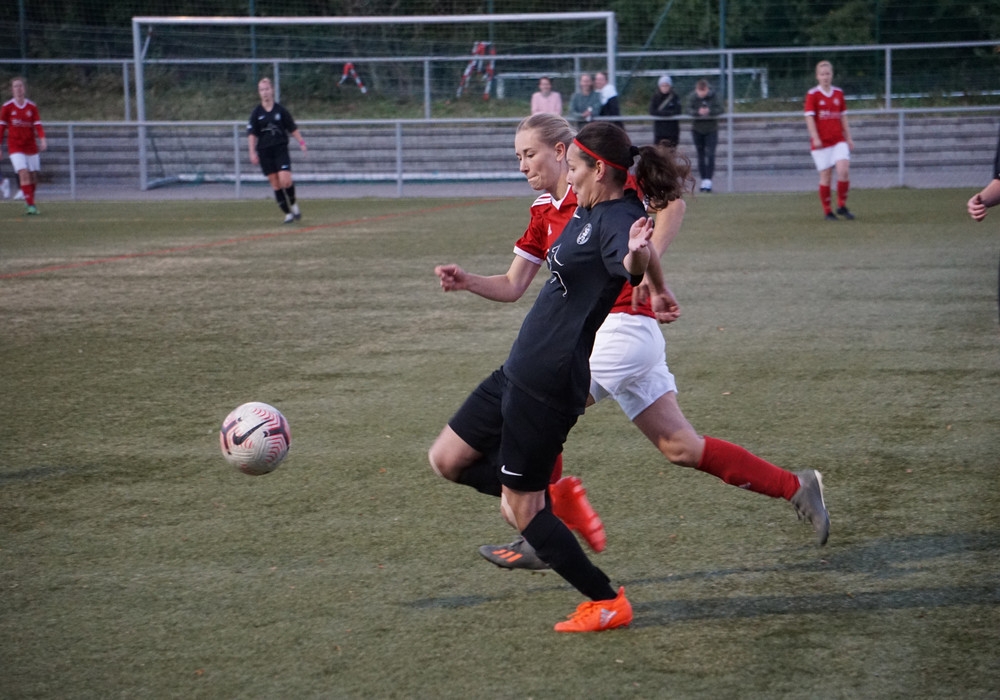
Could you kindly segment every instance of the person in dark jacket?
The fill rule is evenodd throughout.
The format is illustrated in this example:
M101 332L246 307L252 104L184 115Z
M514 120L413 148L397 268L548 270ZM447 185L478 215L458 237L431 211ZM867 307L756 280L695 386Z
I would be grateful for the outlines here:
M672 79L667 75L662 75L658 81L658 88L652 96L649 111L651 115L657 118L653 124L654 145L666 140L672 146L676 147L679 142L679 120L673 119L682 113L682 105L681 100L672 88Z
M711 192L715 165L715 155L718 139L718 116L723 111L716 94L706 80L702 79L697 82L695 90L687 97L687 114L693 117L692 128L692 138L698 155L698 169L701 180L701 192Z

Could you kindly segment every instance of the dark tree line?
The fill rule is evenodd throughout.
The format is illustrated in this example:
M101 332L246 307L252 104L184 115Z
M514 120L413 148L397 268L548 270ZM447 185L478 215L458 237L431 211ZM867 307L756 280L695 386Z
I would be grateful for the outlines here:
M614 10L619 24L620 50L717 48L720 41L720 9L725 6L725 42L726 48L975 41L1000 39L1000 0L849 0L836 2L809 0L617 0L613 2L585 0L561 9L577 11ZM131 53L131 17L138 15L248 16L252 7L256 16L331 16L502 13L533 13L541 9L535 0L248 0L11 0L0 4L0 31L6 39L0 46L0 57L46 58L85 57L128 57ZM456 29L430 25L412 30L430 45L447 45ZM539 53L564 42L534 38Z

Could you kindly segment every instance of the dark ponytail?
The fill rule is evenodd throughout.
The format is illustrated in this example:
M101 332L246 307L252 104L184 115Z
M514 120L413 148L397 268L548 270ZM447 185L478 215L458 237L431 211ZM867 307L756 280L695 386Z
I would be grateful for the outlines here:
M691 164L688 158L673 147L662 142L654 146L644 146L638 149L640 156L635 168L636 179L648 202L649 210L659 211L665 208L669 202L680 198L686 192L692 190L694 181L691 172Z

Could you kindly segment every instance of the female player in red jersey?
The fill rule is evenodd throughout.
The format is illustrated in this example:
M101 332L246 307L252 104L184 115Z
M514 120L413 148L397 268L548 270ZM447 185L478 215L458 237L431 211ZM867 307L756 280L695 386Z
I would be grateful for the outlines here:
M675 381L666 364L665 342L657 322L668 323L679 317L679 306L665 283L660 293L651 293L645 280L638 298L649 300L633 305L633 288L626 284L596 336L590 359L591 383L589 404L613 396L628 416L671 463L711 473L727 483L773 497L790 500L802 518L812 523L820 545L827 541L830 522L823 499L821 474L811 469L794 474L764 460L737 445L697 433L679 408ZM515 246L515 255L507 274L484 277L466 272L456 264L436 267L444 291L466 290L495 301L517 300L532 282L550 246L576 210L575 194L567 182L566 152L573 137L572 128L562 119L540 114L521 121L514 141L522 172L533 189L543 192L531 206L529 227ZM662 256L679 231L687 206L680 197L659 203L651 244L655 257ZM546 568L521 537L506 545L484 545L479 551L493 563L509 568ZM656 274L656 265L651 265L650 274Z
M841 89L832 85L833 67L829 61L820 61L816 67L816 76L818 84L807 93L804 106L806 122L810 137L811 152L819 177L819 195L826 219L836 221L838 215L849 220L855 218L846 206L849 187L849 174L850 154L855 149L848 122L844 93ZM831 207L831 195L832 173L835 168L837 175L837 209L835 215Z
M21 77L14 77L11 82L12 99L4 103L0 111L0 157L2 157L2 147L5 131L8 135L8 151L13 170L17 173L21 190L24 196L27 215L38 215L38 210L35 204L35 193L40 165L40 152L47 150L47 142L37 107L32 101L26 98L25 82Z

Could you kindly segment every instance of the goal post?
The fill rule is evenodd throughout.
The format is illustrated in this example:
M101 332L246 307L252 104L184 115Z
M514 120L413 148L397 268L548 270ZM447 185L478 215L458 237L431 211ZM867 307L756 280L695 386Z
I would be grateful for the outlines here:
M443 96L442 81L454 79L446 97L479 94L488 99L498 64L515 70L557 70L564 74L581 71L579 58L565 67L571 56L587 56L590 63L604 68L613 82L616 73L617 27L614 11L498 14L329 17L235 17L137 16L132 18L136 110L139 133L140 187L148 189L147 122L173 119L168 106L158 105L152 118L148 109L147 70L179 67L188 72L256 71L258 66L273 66L276 95L280 101L281 84L277 69L303 72L313 67L316 73L335 71L341 85L364 87L367 95L378 94L380 82L388 86L383 92L390 95L400 80L420 91L428 121L432 93ZM247 83L245 76L219 89L241 95ZM363 72L376 71L373 81ZM477 78L484 87L470 85ZM436 80L430 76L438 65Z

